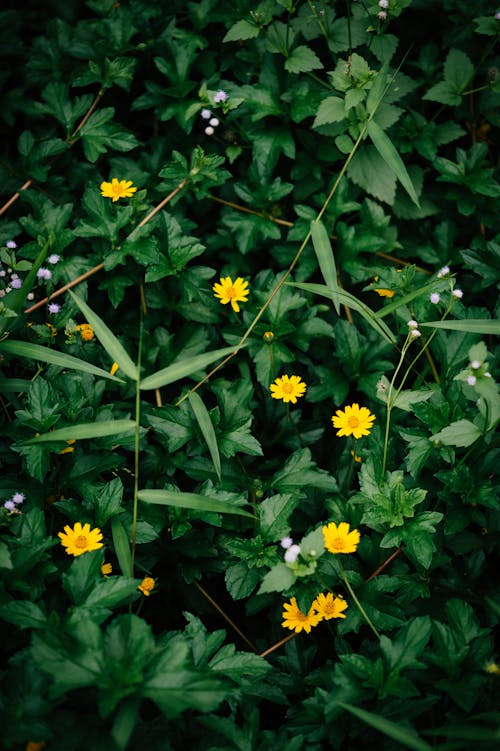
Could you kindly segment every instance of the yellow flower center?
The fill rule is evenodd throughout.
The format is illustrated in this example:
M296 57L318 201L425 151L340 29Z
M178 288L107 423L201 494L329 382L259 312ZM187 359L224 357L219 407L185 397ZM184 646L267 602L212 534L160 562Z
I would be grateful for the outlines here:
M358 427L359 427L360 422L358 417L353 415L352 415L348 417L347 421L350 428L354 429Z
M302 622L307 622L308 618L308 616L300 611L301 610L298 610L296 616L296 620Z
M282 383L282 390L284 394L290 394L293 392L294 388L293 384L290 382L284 382L286 383Z
M332 548L339 552L343 551L345 547L345 542L343 538L339 536L337 537L332 538L331 543L330 543Z
M119 182L116 184L112 184L111 187L111 191L115 197L116 196L121 197L123 193L123 189Z
M75 538L74 543L75 547L84 549L83 548L87 547L88 543L87 537L84 535L79 535L79 536Z

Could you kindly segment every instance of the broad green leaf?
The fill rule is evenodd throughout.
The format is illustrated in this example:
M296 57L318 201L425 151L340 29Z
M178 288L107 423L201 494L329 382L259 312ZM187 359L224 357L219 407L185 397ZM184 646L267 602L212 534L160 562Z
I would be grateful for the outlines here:
M387 89L387 73L389 66L388 60L377 73L374 78L366 100L366 109L369 115L373 115L376 111L383 98L384 94Z
M0 618L5 621L14 625L21 629L28 628L44 628L47 624L47 618L44 612L38 604L25 600L18 600L5 603L0 606Z
M146 390L159 388L191 375L211 364L217 360L221 359L235 352L235 346L219 349L179 361L143 379L140 386L141 389Z
M477 440L482 434L480 429L473 423L468 420L463 419L454 422L431 437L431 440L438 441L442 444L459 447L465 447L469 446Z
M12 379L0 377L0 393L15 393L28 392L32 382L22 379L18 379L12 378Z
M458 49L451 49L446 59L444 66L444 77L445 81L450 83L454 87L457 92L463 92L472 80L474 76L474 66L470 59L465 53Z
M189 400L194 414L204 438L207 444L219 481L221 480L221 466L220 457L216 434L209 414L200 396L195 392L189 394Z
M419 201L412 182L404 164L396 149L389 138L375 121L371 120L367 126L367 132L371 139L373 144L382 158L394 173L414 203L420 208Z
M30 440L26 441L26 445L31 445L44 442L65 441L73 439L77 440L97 438L114 435L130 431L135 429L135 422L126 418L121 420L108 420L100 422L81 424L57 429L51 432L45 433Z
M336 293L343 304L352 309L357 311L369 324L374 330L391 344L396 343L396 337L385 323L377 318L375 312L348 292L344 290L338 289ZM313 283L290 283L287 285L292 286L332 299L332 291L327 286Z
M126 531L119 517L114 517L111 522L112 535L114 548L122 574L126 577L133 574L132 566L131 551L129 539Z
M254 515L233 504L213 498L194 493L187 493L164 490L150 490L147 489L139 491L138 496L141 501L148 503L184 508L206 512L225 513L239 515L254 518Z
M121 371L135 382L138 378L138 369L136 365L132 360L121 343L104 322L84 301L69 289L69 294L84 315L87 321L92 327L101 344L106 351L112 362L117 362Z
M463 319L459 320L447 320L441 321L419 322L419 327L425 327L438 328L468 332L478 334L500 335L500 320L484 319Z
M225 42L230 42L244 40L257 37L260 32L260 28L255 22L243 19L234 24L227 32L222 41Z
M123 380L115 376L110 375L110 373L85 361L67 354L63 353L35 344L29 342L15 341L8 339L0 342L0 352L30 359L44 362L64 368L90 373L94 375L118 382L123 383Z
M105 578L95 583L92 589L83 603L84 606L90 608L101 608L99 607L112 608L123 603L136 593L141 580L131 578L127 576L114 576L110 578Z
M316 220L311 222L311 234L313 245L323 277L327 286L332 290L332 299L337 315L340 315L340 302L338 294L338 287L336 266L333 252L328 234L322 222Z
M418 751L432 751L431 747L409 728L399 725L384 717L367 711L352 705L339 701L335 703L364 722L385 735L400 743L405 747Z
M265 576L259 589L257 594L261 594L269 592L283 592L287 590L295 583L296 577L292 569L287 566L286 563L281 562L272 568Z
M285 69L289 72L295 74L307 72L317 69L323 68L323 65L315 53L309 48L303 45L300 45L291 52L284 65Z
M318 109L313 125L314 128L323 125L340 121L345 118L345 111L344 100L335 96L331 96L322 101Z

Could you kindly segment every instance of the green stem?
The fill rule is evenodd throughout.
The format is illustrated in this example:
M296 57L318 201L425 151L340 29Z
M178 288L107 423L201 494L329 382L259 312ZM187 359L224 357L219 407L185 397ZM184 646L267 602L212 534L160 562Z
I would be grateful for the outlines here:
M141 376L140 378L141 368L143 333L143 316L141 308L140 317L140 325L137 368L138 374L136 384L135 407L135 424L134 447L134 485L133 508L131 551L131 566L130 577L134 576L135 555L137 531L138 505L139 475L140 423L140 400L141 396L140 392Z
M339 558L339 565L342 577L345 584L350 594L367 624L371 629L379 641L381 639L380 635L376 628L364 609L356 595L345 573L342 563Z

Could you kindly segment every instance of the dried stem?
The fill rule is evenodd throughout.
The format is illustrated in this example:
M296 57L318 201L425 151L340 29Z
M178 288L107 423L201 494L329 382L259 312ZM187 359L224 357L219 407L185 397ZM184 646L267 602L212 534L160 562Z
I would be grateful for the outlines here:
M20 196L20 192L29 188L33 181L30 177L19 189L19 191L12 195L10 199L0 208L0 216L2 216L8 209Z
M265 213L254 210L212 195L208 196L214 201L218 203L222 204L244 213L247 213L267 219L275 223L288 227L293 227L293 222L282 219L277 218Z
M231 627L250 648L255 652L257 652L257 648L243 633L232 620L218 604L198 582L194 581L196 587L207 600L217 611Z
M263 652L258 656L262 657L266 657L274 651L282 646L292 639L296 637L296 633L293 633L288 635L278 642Z
M104 263L102 262L78 277L52 293L52 294L40 301L39 301L24 311L25 314L29 314L38 308L44 305L51 300L77 285L97 272L104 267Z
M366 581L368 582L377 577L402 551L404 546L403 543L368 577Z

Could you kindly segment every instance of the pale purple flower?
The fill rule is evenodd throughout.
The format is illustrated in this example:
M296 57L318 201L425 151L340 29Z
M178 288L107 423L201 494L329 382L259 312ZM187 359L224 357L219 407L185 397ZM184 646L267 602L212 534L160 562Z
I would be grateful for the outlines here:
M439 293L432 293L429 297L429 299L432 304L436 304L439 303L440 299L440 297Z
M415 320L412 319L407 322L407 325L410 330L414 330L418 328L418 322Z
M56 303L52 302L48 304L48 310L50 314L55 314L59 313L60 309L60 305Z
M17 245L15 241L11 240L10 240L6 242L6 247L10 249L14 249L17 248Z
M469 375L467 378L467 382L470 386L474 386L476 384L477 380L476 376L472 375Z
M387 8L389 4L388 0L379 0L379 2L378 4L380 8L385 9Z
M295 563L300 553L300 546L295 544L290 546L286 551L284 556L284 560L288 563Z
M226 102L228 98L228 95L224 90L220 89L218 90L217 90L214 96L214 103L222 103Z
M4 507L9 511L15 511L16 507L13 501L11 500L9 500L4 503Z
M409 333L412 338L418 338L421 336L421 332L417 329L411 329Z
M215 127L219 126L219 122L218 118L214 117L209 120L209 125Z
M283 548L287 549L291 547L293 543L293 539L291 537L287 536L280 540L280 544Z
M452 289L452 294L455 298L460 299L462 299L463 295L463 291L461 289L457 288L456 287L453 291Z
M34 294L35 293L32 292L28 293L27 298L30 302L31 301L34 299Z
M40 267L37 272L37 276L39 279L50 280L52 276L52 272L48 269L43 267Z
M20 278L16 277L17 278L12 278L11 283L11 287L14 289L20 289L22 285L22 281Z
M2 269L1 271L0 269L0 277L2 277L2 278L6 276L6 271Z
M205 108L203 109L202 109L200 114L203 119L208 120L210 119L212 114L210 110L206 108Z
M49 263L53 265L57 264L60 259L60 256L57 254L51 254L47 259Z
M437 278L442 278L450 273L450 268L447 266L443 266L437 273Z
M481 366L481 365L480 361L476 360L472 360L474 361L471 361L470 366L473 370L478 370Z
M206 135L210 136L214 134L214 128L210 126L207 126L204 131Z
M20 492L15 492L12 498L13 503L17 505L23 503L25 499L25 495L24 494Z
M378 17L381 21L385 21L387 18L387 14L385 11L381 11L378 13Z

